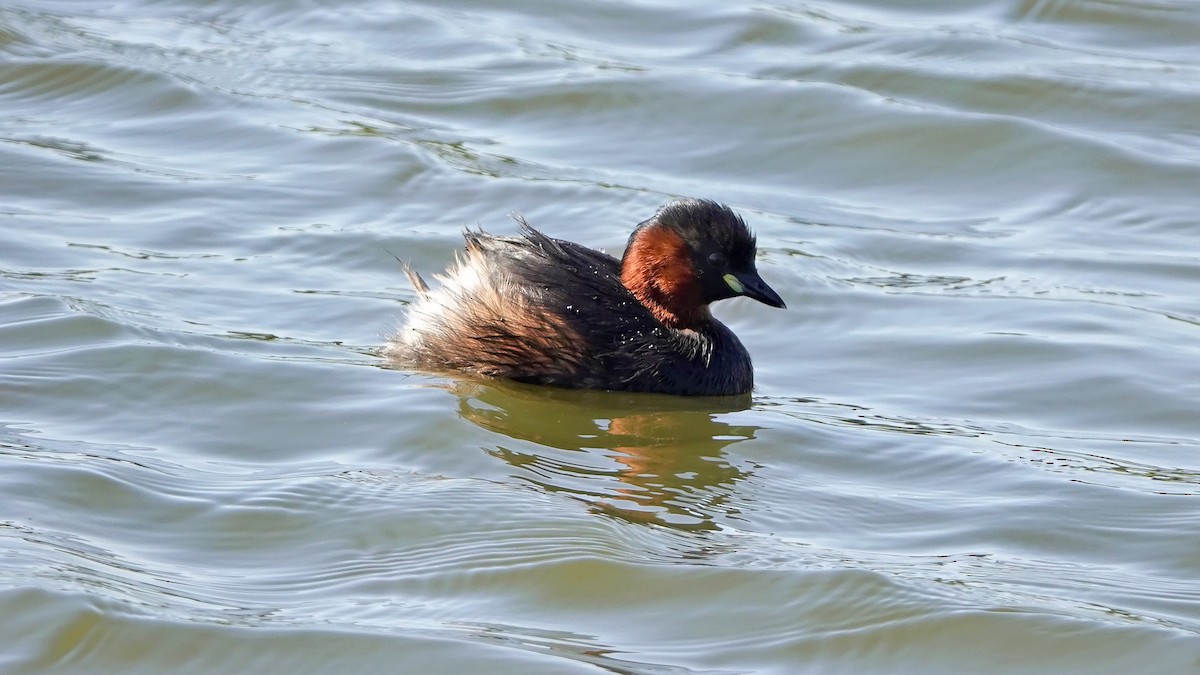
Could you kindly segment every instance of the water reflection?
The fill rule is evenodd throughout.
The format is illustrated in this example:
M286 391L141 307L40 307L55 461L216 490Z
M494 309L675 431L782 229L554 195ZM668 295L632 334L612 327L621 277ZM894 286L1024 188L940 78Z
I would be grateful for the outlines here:
M484 428L540 447L498 445L488 451L516 468L517 476L549 491L571 494L586 501L597 511L631 522L660 524L690 530L715 529L719 520L737 514L730 498L749 472L732 464L727 457L728 446L752 438L761 427L729 424L719 417L749 408L750 396L692 399L655 395L564 390L498 382L459 382L453 385L462 417Z

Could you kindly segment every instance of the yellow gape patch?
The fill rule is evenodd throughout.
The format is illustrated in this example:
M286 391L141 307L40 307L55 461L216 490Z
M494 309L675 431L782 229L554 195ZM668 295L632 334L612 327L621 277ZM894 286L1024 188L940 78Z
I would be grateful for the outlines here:
M722 277L727 284L735 293L744 294L744 285L732 274L726 274Z

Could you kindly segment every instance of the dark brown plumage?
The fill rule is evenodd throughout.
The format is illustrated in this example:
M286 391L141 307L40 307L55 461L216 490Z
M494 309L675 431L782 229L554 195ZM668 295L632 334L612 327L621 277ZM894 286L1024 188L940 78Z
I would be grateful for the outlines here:
M728 395L748 392L754 383L750 357L736 336L708 312L708 303L742 294L779 308L785 303L759 276L754 265L755 239L739 216L726 207L705 199L671 202L634 230L622 260L571 242L550 238L522 222L518 238L467 232L465 254L440 279L442 286L431 291L419 276L410 272L419 299L411 306L405 325L391 337L384 354L399 365L426 371L459 371L554 386L692 395Z

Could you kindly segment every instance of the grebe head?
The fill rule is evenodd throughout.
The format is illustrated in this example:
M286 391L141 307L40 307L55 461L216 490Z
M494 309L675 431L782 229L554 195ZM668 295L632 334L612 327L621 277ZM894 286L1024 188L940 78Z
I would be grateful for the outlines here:
M709 319L707 304L726 298L746 296L774 307L785 308L785 302L760 278L755 265L756 241L743 220L728 207L709 200L689 199L673 202L661 207L654 217L640 224L630 237L622 262L622 283L665 324L675 328L691 328Z

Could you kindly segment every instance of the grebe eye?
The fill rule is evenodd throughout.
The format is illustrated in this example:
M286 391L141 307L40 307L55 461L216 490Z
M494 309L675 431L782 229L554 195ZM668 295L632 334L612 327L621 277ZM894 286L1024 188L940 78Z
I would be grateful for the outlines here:
M714 252L709 255L708 260L711 265L718 268L723 268L726 264L726 258L724 254L720 252Z

